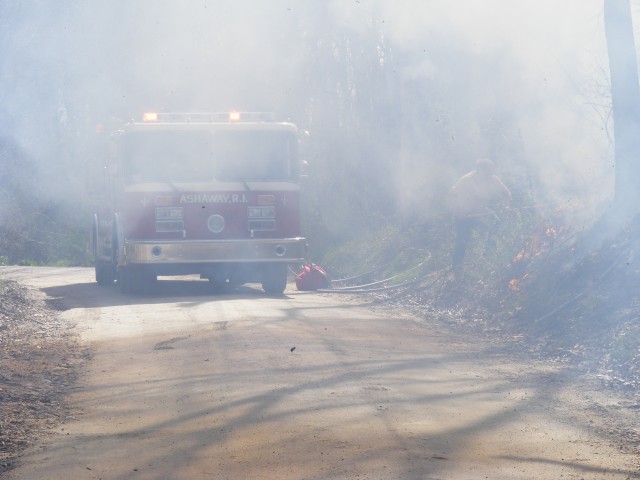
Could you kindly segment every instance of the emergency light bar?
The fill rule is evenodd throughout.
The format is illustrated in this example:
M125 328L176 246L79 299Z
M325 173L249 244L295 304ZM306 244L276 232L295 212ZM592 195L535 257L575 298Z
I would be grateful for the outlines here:
M143 114L143 122L176 123L209 123L232 122L264 122L275 121L275 114L271 112L246 112L233 111L229 112L197 113L166 113L148 112Z
M158 114L154 112L145 112L143 116L143 120L146 122L153 122L157 121L158 117Z

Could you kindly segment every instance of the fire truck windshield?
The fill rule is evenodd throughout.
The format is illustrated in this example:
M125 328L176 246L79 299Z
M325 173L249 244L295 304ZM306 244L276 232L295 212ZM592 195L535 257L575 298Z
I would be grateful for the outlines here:
M269 130L214 131L204 130L165 130L163 131L134 131L125 134L123 146L124 170L127 183L168 182L203 182L215 180L222 181L296 181L298 176L297 149L297 139L294 133L289 131Z

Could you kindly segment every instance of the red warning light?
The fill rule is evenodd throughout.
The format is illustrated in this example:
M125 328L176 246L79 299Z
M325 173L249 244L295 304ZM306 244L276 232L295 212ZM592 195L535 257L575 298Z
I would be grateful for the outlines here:
M158 114L155 112L145 112L143 116L143 120L146 122L154 122L158 120Z
M234 111L230 112L229 113L229 120L232 121L239 121L240 119L240 112Z

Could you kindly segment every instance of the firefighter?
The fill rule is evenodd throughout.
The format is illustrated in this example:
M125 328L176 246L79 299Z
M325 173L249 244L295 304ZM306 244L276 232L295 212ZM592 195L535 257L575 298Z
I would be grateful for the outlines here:
M483 158L476 161L475 169L461 177L453 186L449 192L447 200L454 216L454 229L455 237L452 256L452 267L454 280L460 275L466 250L474 230L484 229L497 217L493 209L499 202L507 209L511 199L511 193L501 180L494 172L494 163L489 159Z

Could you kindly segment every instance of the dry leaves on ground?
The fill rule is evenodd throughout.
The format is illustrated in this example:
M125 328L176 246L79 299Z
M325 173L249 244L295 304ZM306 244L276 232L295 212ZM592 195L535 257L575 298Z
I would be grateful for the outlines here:
M75 384L79 370L86 355L81 349L72 328L61 320L56 310L48 306L43 295L10 281L1 281L0 286L0 473L10 470L20 452L35 441L37 437L69 416L70 408L65 402L65 396Z

